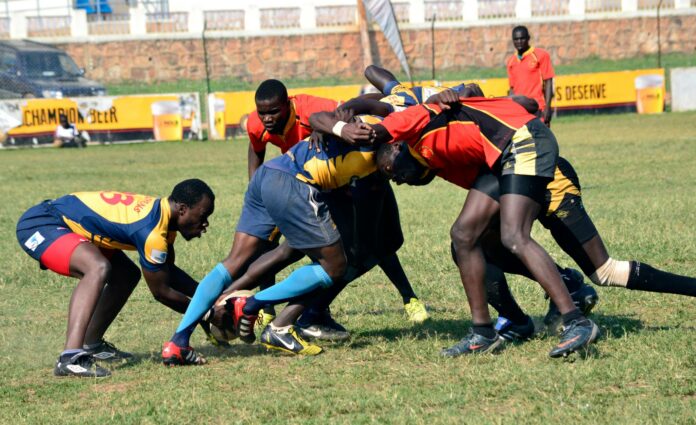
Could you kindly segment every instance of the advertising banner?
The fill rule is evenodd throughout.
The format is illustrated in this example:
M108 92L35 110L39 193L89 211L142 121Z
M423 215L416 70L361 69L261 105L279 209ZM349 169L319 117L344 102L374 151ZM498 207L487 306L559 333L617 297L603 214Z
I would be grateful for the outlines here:
M177 93L179 94L113 96L55 99L28 99L0 101L0 109L7 119L13 119L20 124L7 132L5 146L51 143L61 115L65 115L70 123L75 125L80 132L86 131L92 141L111 142L119 142L141 140L153 140L172 141L201 138L200 105L198 93Z
M662 110L664 101L664 69L646 69L640 70L568 75L554 77L554 99L552 104L558 114L595 111L637 111L637 101L644 98L642 110L651 111ZM217 116L218 121L209 123L210 128L216 127L218 134L224 126L228 138L233 128L237 128L244 117L255 109L254 98L254 91L241 91L239 92L217 92L210 95L208 110L216 112L208 115L210 120ZM421 81L416 84L425 86L432 85L451 87L464 83L477 82L488 97L507 96L509 88L507 77L475 80L468 79L445 81ZM301 93L344 101L359 95L363 86L359 85L346 85L344 86L300 88L287 90L290 95ZM644 78L651 75L660 76L662 83L649 85L642 89L643 81L656 81L660 78Z

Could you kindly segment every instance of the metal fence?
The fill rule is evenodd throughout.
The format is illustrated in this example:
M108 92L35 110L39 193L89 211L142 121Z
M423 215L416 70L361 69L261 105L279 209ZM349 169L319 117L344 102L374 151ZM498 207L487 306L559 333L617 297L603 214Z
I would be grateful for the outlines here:
M204 14L205 29L212 31L229 31L244 30L245 26L245 14L244 10L217 10L213 11L205 11Z

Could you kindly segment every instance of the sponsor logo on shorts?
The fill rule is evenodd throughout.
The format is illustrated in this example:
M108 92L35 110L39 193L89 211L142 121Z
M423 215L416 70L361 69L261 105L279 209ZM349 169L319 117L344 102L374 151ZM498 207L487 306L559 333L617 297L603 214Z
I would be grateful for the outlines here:
M166 262L167 256L167 252L161 251L156 249L152 249L150 255L150 256L155 263L159 264L163 264Z
M36 250L36 249L45 239L43 235L38 231L37 230L24 244L28 249L32 251L32 252Z

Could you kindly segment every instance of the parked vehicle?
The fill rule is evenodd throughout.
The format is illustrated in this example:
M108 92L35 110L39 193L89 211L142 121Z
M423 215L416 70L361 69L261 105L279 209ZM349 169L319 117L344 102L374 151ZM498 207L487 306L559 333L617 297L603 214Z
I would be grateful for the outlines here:
M71 57L63 51L50 45L26 40L19 41L0 41L0 91L16 93L16 97L30 98L34 97L55 98L105 95L106 91L104 86L97 82L84 78L85 71L77 66Z

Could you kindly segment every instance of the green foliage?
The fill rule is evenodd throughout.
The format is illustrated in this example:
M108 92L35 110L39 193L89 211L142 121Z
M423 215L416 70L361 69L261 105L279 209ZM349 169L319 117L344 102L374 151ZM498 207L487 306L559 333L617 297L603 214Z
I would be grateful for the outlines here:
M326 353L316 358L296 358L267 353L263 348L236 343L229 349L214 349L197 330L191 342L210 360L207 366L166 369L159 362L161 343L170 337L181 317L155 301L142 282L108 333L106 338L138 356L137 363L116 369L110 379L99 381L53 378L52 366L63 345L68 301L76 281L41 270L19 247L14 235L15 223L24 210L42 200L74 191L108 189L166 195L177 181L196 176L206 180L216 192L217 204L208 233L198 240L177 242L177 263L199 279L227 254L246 187L246 139L229 142L149 143L90 147L84 150L29 149L0 151L3 201L0 205L0 247L4 253L0 274L0 423L24 424L301 423L307 424L344 423L442 424L463 423L658 423L694 423L696 407L696 312L693 299L598 287L601 300L593 316L605 334L591 355L571 361L550 360L546 354L558 339L548 336L506 349L497 355L455 359L440 359L438 350L459 340L471 324L458 272L449 258L449 229L463 203L465 192L441 180L422 188L396 187L406 241L399 255L416 291L429 307L433 319L420 327L407 324L399 296L379 269L370 273L341 293L333 307L335 317L352 331L353 339L347 344L325 344ZM661 269L696 276L694 165L696 158L696 113L673 113L654 116L623 115L563 118L552 123L562 151L581 175L586 206L614 258L641 260ZM522 305L538 322L547 309L539 286L522 278L510 277L511 286ZM555 247L545 230L535 226L534 235L563 266L572 262Z

